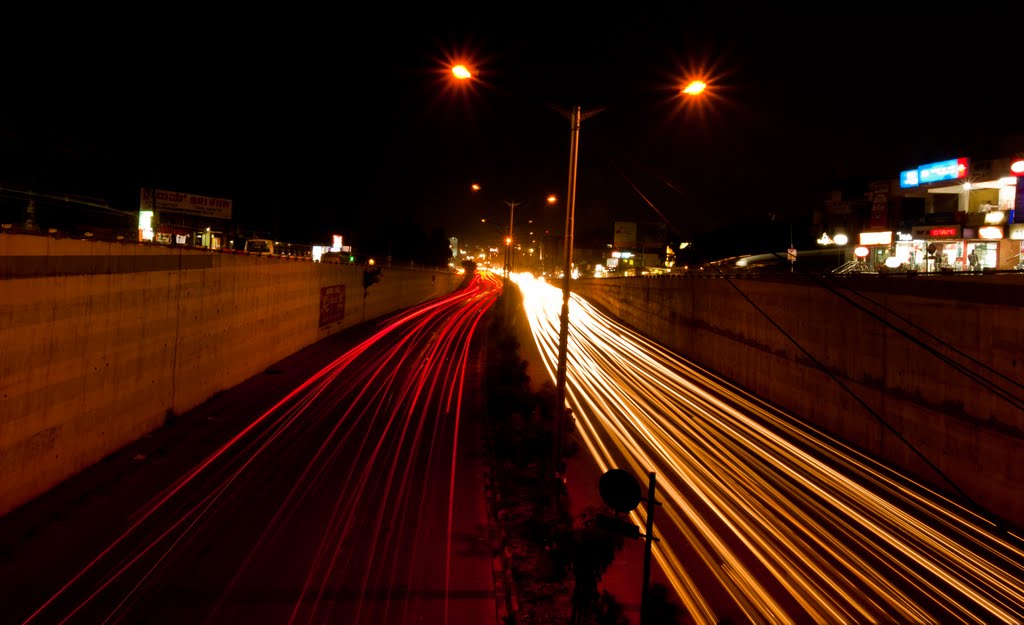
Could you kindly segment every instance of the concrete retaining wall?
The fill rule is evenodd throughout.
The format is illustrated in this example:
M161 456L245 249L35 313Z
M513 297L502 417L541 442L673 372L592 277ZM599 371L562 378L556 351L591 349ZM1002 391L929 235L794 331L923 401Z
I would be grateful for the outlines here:
M685 357L733 381L792 414L954 495L958 490L979 507L1019 527L1024 527L1024 344L1024 275L950 276L859 276L824 280L798 274L739 278L692 276L579 280L572 289L634 328Z
M168 415L182 413L307 346L343 329L455 290L462 277L449 272L392 268L382 270L381 281L364 292L362 267L128 243L113 243L0 233L0 514L6 513L119 448L163 424ZM321 288L344 289L344 315L339 321L320 326Z

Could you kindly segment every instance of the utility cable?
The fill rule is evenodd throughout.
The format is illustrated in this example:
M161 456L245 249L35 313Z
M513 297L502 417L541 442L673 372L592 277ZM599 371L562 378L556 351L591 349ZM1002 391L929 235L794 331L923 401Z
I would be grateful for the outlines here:
M816 276L819 285L828 290L848 303L869 315L952 367L1006 401L1016 409L1024 410L1024 401L967 366L943 354L937 349L915 337L909 332L897 326L828 284L826 280ZM863 298L939 344L943 345L950 351L973 364L1023 390L1024 386L972 357L944 342L938 337L889 308L865 295L848 288L846 290Z
M855 393L811 354L791 335L754 302L723 272L716 266L716 271L724 278L731 287L788 340L794 345L821 371L827 375L843 390L847 393L884 427L894 435L930 468L964 500L976 508L980 507L969 497L942 471L879 414L875 411L859 396Z

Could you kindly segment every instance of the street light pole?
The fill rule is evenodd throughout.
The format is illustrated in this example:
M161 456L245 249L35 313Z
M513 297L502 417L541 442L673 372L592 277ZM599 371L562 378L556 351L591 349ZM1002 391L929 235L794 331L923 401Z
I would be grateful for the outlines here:
M566 427L569 412L566 406L566 377L569 322L569 311L574 229L574 221L579 135L580 126L583 119L591 117L603 111L604 106L581 115L581 107L575 106L570 117L570 147L568 192L566 200L565 249L562 283L562 306L561 310L556 375L556 395L553 418L552 471L560 478L561 468L561 459ZM704 92L707 86L705 82L695 79L681 89L681 94L688 96L695 96ZM555 488L553 507L556 513L560 512L561 504L558 488Z
M561 472L561 459L567 411L565 403L567 351L569 320L570 285L572 266L576 181L578 154L579 131L582 118L581 109L578 105L573 109L570 121L571 130L568 187L566 201L565 242L562 284L562 300L556 374L556 397L553 418L552 468L557 477ZM556 485L554 505L556 511L560 510L560 495Z
M568 195L566 199L565 250L562 283L563 298L561 311L556 379L556 403L554 407L553 421L552 468L556 476L560 473L565 421L568 416L565 399L566 389L566 367L569 321L570 284L572 269L573 238L577 165L578 157L578 137L581 121L602 111L603 107L582 115L580 106L575 106L570 117L571 136L570 147ZM693 80L681 90L681 94L691 96L703 93L708 84L699 80ZM457 65L451 68L453 76L458 80L463 81L473 78L473 72L464 65ZM560 497L556 491L554 506L556 512L560 511ZM511 251L511 226L512 219L510 214L510 230L508 242ZM514 212L514 206L510 205ZM506 281L508 273L506 269Z
M506 258L504 275L507 282L512 269L514 250L513 244L514 244L513 230L514 210L518 203L513 201L504 202L510 207L509 229L506 241Z

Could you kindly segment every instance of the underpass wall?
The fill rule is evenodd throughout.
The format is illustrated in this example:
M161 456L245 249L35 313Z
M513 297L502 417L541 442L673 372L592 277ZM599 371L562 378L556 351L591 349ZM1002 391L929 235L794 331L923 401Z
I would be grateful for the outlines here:
M797 276L707 277L703 275L580 280L573 284L574 291L645 335L694 362L733 381L780 408L862 450L1019 527L1024 527L1024 373L1024 275L956 276L861 276L827 279Z
M442 270L384 268L379 282L363 290L363 267L193 249L0 233L0 515L9 511L166 422L167 417L186 411L307 346L341 330L455 290L462 277ZM329 317L321 318L321 296L323 288L335 295Z

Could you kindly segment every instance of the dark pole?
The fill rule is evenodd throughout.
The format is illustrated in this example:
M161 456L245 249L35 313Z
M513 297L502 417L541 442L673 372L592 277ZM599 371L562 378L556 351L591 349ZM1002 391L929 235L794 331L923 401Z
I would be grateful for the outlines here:
M569 319L570 285L572 265L575 202L579 131L581 119L581 109L578 105L572 110L568 186L566 201L564 256L562 287L562 299L556 377L556 396L553 418L552 469L557 475L560 466L566 415L566 368ZM554 509L560 512L560 494L557 482L554 487Z
M649 472L649 478L645 546L643 563L640 625L646 625L649 618L648 611L648 594L651 558L652 552L654 515L655 497L656 477L654 472Z
M515 250L514 249L514 229L513 225L514 221L514 209L518 203L513 201L505 203L510 207L509 229L508 238L509 257L508 262L508 274L514 269Z

